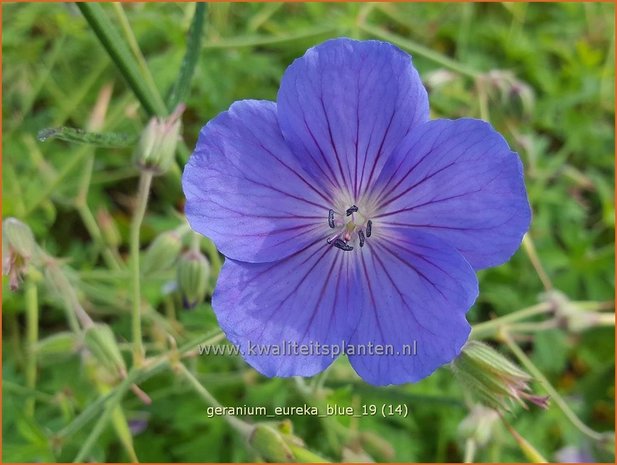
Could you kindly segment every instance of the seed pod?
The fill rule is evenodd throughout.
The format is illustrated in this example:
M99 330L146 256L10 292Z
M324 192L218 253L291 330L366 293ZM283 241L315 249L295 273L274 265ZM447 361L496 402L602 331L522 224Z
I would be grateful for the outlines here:
M202 253L198 251L188 251L181 256L177 268L177 284L185 305L188 308L192 308L196 305L204 300L208 289L208 282L210 271L210 267L208 261Z
M179 234L174 231L163 233L157 236L147 249L142 261L142 273L146 275L159 271L165 271L171 268L174 263L177 259L182 247L182 243Z

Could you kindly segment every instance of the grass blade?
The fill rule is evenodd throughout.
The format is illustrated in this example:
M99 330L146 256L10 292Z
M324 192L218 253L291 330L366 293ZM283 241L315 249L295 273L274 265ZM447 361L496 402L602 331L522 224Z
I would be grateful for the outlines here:
M163 116L167 114L167 109L162 99L158 93L154 93L146 86L144 78L130 52L104 11L101 5L97 3L90 3L78 2L77 5L83 15L114 62L144 108L151 115L156 115Z
M185 101L187 95L190 88L190 83L195 70L201 48L201 43L204 27L204 19L206 8L206 4L201 2L196 4L194 16L188 34L186 52L182 63L180 69L178 77L169 94L167 105L170 109L174 108L181 102Z

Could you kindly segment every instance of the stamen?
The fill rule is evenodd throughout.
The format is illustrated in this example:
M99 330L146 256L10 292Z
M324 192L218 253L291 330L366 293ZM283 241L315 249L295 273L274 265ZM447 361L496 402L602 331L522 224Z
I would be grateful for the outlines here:
M327 239L327 243L330 244L332 244L335 240L339 238L341 234L341 232L339 232L335 234Z
M358 207L354 205L351 206L351 207L346 210L346 216L350 216L353 213L358 211Z
M367 238L371 236L372 232L372 221L370 220L368 220L366 227L366 236Z
M334 210L330 209L328 215L328 223L330 228L335 228L334 217Z
M358 233L358 235L360 243L360 247L363 247L365 242L365 236L363 231L361 230L359 230Z
M353 246L351 246L342 240L341 239L337 239L334 243L334 246L344 251L349 251L353 250Z

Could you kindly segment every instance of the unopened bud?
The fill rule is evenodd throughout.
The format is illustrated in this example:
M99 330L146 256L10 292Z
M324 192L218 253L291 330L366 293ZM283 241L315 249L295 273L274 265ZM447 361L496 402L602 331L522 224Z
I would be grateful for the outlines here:
M2 259L3 263L3 273L9 277L9 282L11 290L17 290L27 267L30 261L38 250L31 229L24 223L14 218L10 217L3 221L2 229L3 255Z
M86 329L84 341L85 345L97 361L107 368L110 372L122 374L126 372L126 367L116 340L111 328L105 324L95 324Z
M177 281L178 287L187 308L191 308L204 300L208 289L208 282L210 271L210 267L208 262L204 255L200 252L191 250L183 254L180 258L177 268Z
M185 108L184 104L180 104L172 114L164 118L154 117L150 119L142 134L135 153L135 159L137 164L140 169L151 171L157 174L161 174L167 171L173 162L181 128L181 116Z
M452 362L452 368L459 381L489 407L509 411L512 403L516 402L526 408L525 400L544 408L548 407L548 398L531 394L529 384L532 378L525 372L505 357L487 345L477 341L470 341L464 347L459 357Z
M142 270L145 275L158 271L164 271L170 269L178 257L182 247L182 243L179 234L175 230L158 235L146 250L142 263Z

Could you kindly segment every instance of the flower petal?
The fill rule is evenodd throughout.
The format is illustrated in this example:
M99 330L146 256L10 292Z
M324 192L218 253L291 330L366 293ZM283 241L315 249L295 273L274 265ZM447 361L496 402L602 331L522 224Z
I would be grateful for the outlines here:
M460 352L469 335L470 327L465 318L465 314L478 296L478 285L474 270L456 250L439 239L427 233L400 229L393 230L367 241L360 255L361 285L365 295L361 319L354 334L350 340L350 348L356 351L356 355L348 354L352 366L365 381L377 385L398 384L417 381L429 375L440 366L453 360ZM357 355L370 343L381 346L380 350L391 351L391 355Z
M342 38L327 41L308 50L304 56L294 61L284 74L278 95L279 122L284 135L292 150L315 179L319 179L324 187L349 193L358 198L377 177L386 159L401 140L414 126L427 120L429 115L427 94L408 54L388 43L376 41L358 41Z
M301 249L314 239L318 231L328 234L328 211L333 202L318 189L289 151L278 126L275 103L264 101L241 101L233 104L229 110L217 116L202 129L195 150L186 166L183 176L183 187L186 198L186 215L193 229L213 240L220 251L227 257L248 262L267 262L285 257Z
M519 246L531 220L531 213L524 184L522 164L517 154L511 151L506 141L487 122L471 119L435 120L417 127L398 147L377 181L374 194L381 213L374 218L375 225L418 228L432 233L457 248L476 270L498 265L508 260Z
M361 294L358 290L356 274L351 266L353 257L349 254L329 246L321 239L300 252L274 263L250 264L227 259L222 269L212 303L220 325L230 341L240 348L246 361L266 376L311 376L321 371L331 364L338 354L331 355L316 347L316 343L323 345L337 346L342 353L342 342L348 339L357 324L359 313L352 311L360 305Z

